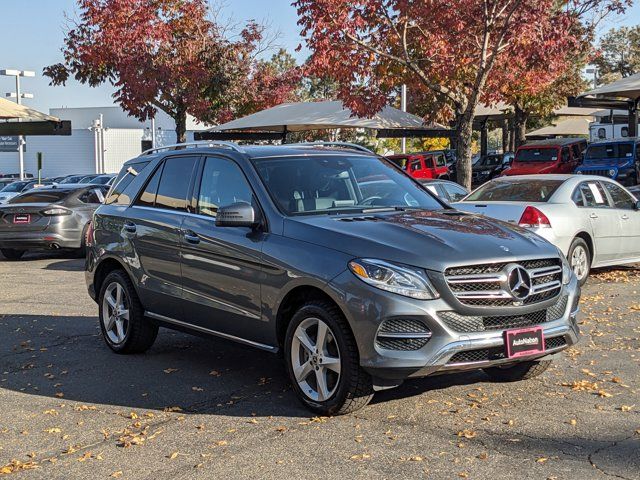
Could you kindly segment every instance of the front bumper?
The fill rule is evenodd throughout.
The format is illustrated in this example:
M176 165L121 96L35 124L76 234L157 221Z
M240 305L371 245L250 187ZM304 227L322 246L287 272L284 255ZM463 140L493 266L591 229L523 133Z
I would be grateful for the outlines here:
M578 283L574 277L553 300L520 307L494 308L459 308L446 294L437 300L422 301L412 299L375 289L354 278L351 272L346 272L333 280L330 286L343 300L342 306L351 325L359 350L361 366L373 376L375 385L392 385L406 378L427 376L433 374L477 369L545 357L565 349L578 342L579 330L576 320L580 294ZM450 328L442 319L438 312L453 311L462 315L522 315L552 307L563 296L567 297L566 307L561 317L555 320L538 323L542 327L546 341L553 340L545 352L515 359L509 359L499 355L473 361L459 361L453 356L461 352L500 352L505 348L503 330L493 330L469 333L461 333ZM376 340L379 326L386 320L396 318L417 319L429 328L431 336L424 346L416 350L389 350L380 347Z

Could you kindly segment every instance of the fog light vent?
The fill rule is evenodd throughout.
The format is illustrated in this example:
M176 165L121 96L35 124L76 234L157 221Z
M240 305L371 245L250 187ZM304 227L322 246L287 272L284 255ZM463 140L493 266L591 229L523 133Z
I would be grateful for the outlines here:
M376 343L378 347L389 350L409 351L421 349L429 340L431 336L431 331L419 320L407 318L395 318L384 321L379 328L376 339Z

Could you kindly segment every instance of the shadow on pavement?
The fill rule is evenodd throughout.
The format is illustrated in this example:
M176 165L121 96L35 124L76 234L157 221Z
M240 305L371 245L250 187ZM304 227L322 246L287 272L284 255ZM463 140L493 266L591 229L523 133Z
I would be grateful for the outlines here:
M155 344L147 353L136 355L119 355L112 352L103 341L96 316L51 316L7 315L0 318L0 336L4 339L0 346L0 388L59 399L115 406L131 409L164 409L177 406L186 413L201 413L240 416L259 416L282 415L297 417L308 417L312 414L300 404L290 388L282 360L276 355L215 338L207 338L161 329ZM472 383L486 379L480 372L450 376L442 376L409 381L399 388L378 393L374 399L376 403L419 395L429 390L446 388L455 385Z

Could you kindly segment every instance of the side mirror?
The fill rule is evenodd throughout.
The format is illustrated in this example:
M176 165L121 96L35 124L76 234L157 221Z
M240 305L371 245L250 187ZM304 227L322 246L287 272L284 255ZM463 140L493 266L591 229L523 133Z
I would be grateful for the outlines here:
M636 201L636 202L634 206L634 210L638 211L639 209L640 211L640 200Z
M255 227L258 223L256 219L256 212L251 204L244 202L240 202L218 208L215 225L219 227Z

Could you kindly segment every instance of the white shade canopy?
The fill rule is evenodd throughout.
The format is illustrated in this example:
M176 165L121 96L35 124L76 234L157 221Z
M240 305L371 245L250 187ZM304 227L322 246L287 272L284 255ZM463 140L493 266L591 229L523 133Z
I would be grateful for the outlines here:
M602 86L579 95L579 97L593 96L604 97L618 97L627 98L632 100L636 100L640 99L640 73L639 73L618 80L609 84Z
M292 132L325 129L350 128L389 129L416 129L427 128L421 118L392 107L385 107L382 111L368 118L364 118L353 116L350 110L344 107L340 101L285 103L212 128L208 131L250 131L273 132Z
M588 118L572 118L559 122L555 125L544 127L526 134L527 138L540 137L572 136L589 136L589 127L591 120Z
M0 98L0 119L4 120L28 122L45 121L49 121L60 122L58 118L51 116L25 106Z

